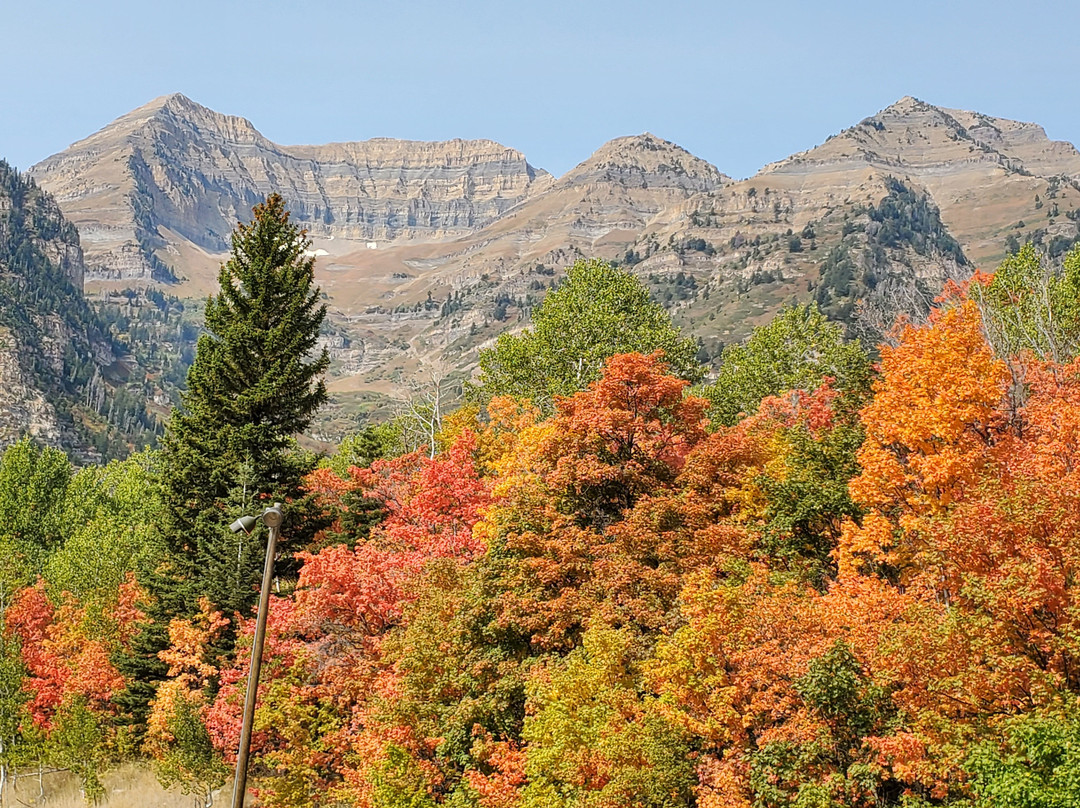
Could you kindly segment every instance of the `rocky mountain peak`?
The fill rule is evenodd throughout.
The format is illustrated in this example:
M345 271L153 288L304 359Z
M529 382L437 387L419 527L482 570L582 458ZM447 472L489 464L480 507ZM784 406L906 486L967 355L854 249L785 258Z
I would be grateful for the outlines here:
M211 282L216 262L212 255L227 249L229 236L237 221L248 218L252 206L271 192L282 193L294 216L316 238L383 242L404 238L449 238L477 231L528 196L536 184L549 185L550 175L529 165L522 153L489 140L428 142L382 139L317 146L281 146L265 138L247 119L215 112L178 93L160 97L118 118L97 133L33 167L30 173L59 199L84 236L92 277L101 280L168 280L174 255L192 245L207 257L199 259Z
M687 150L646 131L641 134L614 138L594 151L591 157L578 165L559 180L557 185L566 186L592 185L598 183L613 183L630 187L657 189L676 189L690 192L709 191L732 180L711 163L694 156Z
M886 107L882 112L883 114L898 115L903 115L936 110L938 108L916 97L908 95L903 97Z
M938 162L955 162L966 151L984 162L996 162L1006 170L1023 174L1080 176L1080 152L1070 143L1051 140L1041 125L990 116L982 113L936 106L907 95L898 101L836 136L831 152L842 146L853 146L863 158L871 162L879 162L892 154L894 163L918 165L930 154L936 155ZM829 151L827 143L796 157Z
M162 108L167 108L174 111L194 112L201 114L212 113L212 110L199 104L180 92L173 92L160 97L150 102L147 106L152 106L156 105Z
M180 92L175 92L160 96L133 110L117 120L123 120L130 116L137 116L162 119L172 117L197 121L236 117L224 115L202 105ZM253 126L243 118L238 120L245 120L248 126Z
M43 161L31 169L31 173L39 174L46 171L51 162L75 152L99 150L103 147L113 147L133 139L142 140L154 138L164 126L195 128L224 129L222 121L229 121L231 129L258 133L250 123L244 119L221 115L193 101L179 92L161 96L120 116L93 134L77 142L63 152Z
M173 111L189 109L193 107L198 107L204 109L182 93L176 92L163 95L155 98L143 105L133 110L131 114L142 112L148 113L152 115L162 110L166 109Z
M243 117L223 114L201 105L180 93L174 93L155 100L146 106L153 111L152 120L160 127L172 128L187 132L190 136L214 139L222 139L234 144L269 146L272 145L255 127L250 121Z
M951 233L963 244L965 253L980 266L1000 261L1007 238L1070 239L1077 213L1073 197L1080 179L1080 152L1070 144L1050 140L1040 126L962 110L939 107L908 96L812 148L763 168L755 178L770 187L811 194L813 204L834 204L856 199L873 203L885 179L893 176L912 188L924 191L933 199Z
M673 143L647 132L641 134L616 138L604 144L586 160L560 179L560 184L587 184L599 181L618 182L623 184L654 188L675 188L694 192L710 190L731 181L729 177L725 175L714 166Z

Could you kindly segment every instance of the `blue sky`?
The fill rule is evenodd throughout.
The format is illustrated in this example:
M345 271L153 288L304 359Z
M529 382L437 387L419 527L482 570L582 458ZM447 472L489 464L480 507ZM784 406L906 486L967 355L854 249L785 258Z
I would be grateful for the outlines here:
M939 105L1040 122L1054 138L1080 142L1080 112L1076 89L1080 2L1029 0L1025 3L957 0L692 2L688 0L504 2L481 0L361 0L132 2L128 0L3 0L0 4L0 156L22 169L102 127L115 117L162 94L179 91L214 110L248 117L266 136L282 144L355 140L379 136L415 139L490 138L523 151L533 164L561 175L612 137L647 131L676 142L733 176L748 176L764 164L813 145L908 94Z

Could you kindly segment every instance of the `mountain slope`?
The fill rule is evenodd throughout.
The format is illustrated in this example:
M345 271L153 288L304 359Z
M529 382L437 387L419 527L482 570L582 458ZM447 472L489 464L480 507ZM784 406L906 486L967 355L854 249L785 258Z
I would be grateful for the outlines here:
M1069 143L1050 141L1041 127L969 112L939 108L908 96L817 147L765 167L754 179L795 194L811 190L834 201L850 196L870 176L890 175L926 190L940 209L943 220L975 263L992 267L1005 255L1005 239L1010 235L1050 239L1063 234L1075 235L1075 223L1064 215L1080 208L1080 152Z
M782 303L811 298L868 338L876 338L897 313L920 314L948 279L965 279L976 265L991 270L1008 251L1029 238L1057 255L1077 241L1080 216L1080 153L1070 144L1049 140L1040 126L936 107L907 97L814 148L765 167L753 177L698 195L656 217L626 254L653 281L659 295L671 295L675 315L713 348L745 334L748 326L765 321Z
M715 360L723 344L740 339L784 304L812 299L855 332L875 340L898 312L919 317L947 280L967 278L975 265L991 269L1009 249L1030 238L1057 254L1077 240L1080 217L1080 154L1072 145L1049 140L1040 126L935 106L907 97L804 152L768 165L751 178L736 181L678 146L648 133L612 140L558 180L532 167L523 155L489 141L420 142L380 140L318 146L281 146L268 141L245 119L218 114L176 94L154 101L32 169L79 226L89 259L88 288L112 301L143 301L126 309L132 348L163 338L172 357L189 349L192 303L213 289L232 225L266 192L277 189L313 237L317 276L331 308L325 341L333 360L329 382L335 400L319 430L328 438L354 427L354 418L434 365L465 375L480 349L504 330L520 327L566 266L583 255L607 258L633 267L683 326L701 340L703 361ZM145 299L147 286L189 300L165 304ZM180 378L180 371L158 355L161 380ZM162 312L166 320L148 327L144 317ZM162 380L155 397L169 397L171 386Z
M107 325L84 298L81 289L85 267L76 228L64 219L55 201L0 160L0 445L7 445L26 434L45 444L65 446L88 458L125 454L131 443L145 444L154 427L139 397L121 394L132 368L118 360L119 351Z

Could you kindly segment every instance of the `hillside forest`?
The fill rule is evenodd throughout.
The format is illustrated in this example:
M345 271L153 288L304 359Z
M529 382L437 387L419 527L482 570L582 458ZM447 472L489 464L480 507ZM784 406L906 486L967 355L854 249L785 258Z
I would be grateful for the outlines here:
M158 448L105 464L76 467L63 452L22 440L0 458L0 782L63 768L79 776L88 803L104 797L102 774L121 761L139 760L202 806L220 803L236 754L266 531L230 533L229 523L279 501L286 507L256 716L250 784L259 805L385 808L708 808L1051 807L1080 805L1080 249L1054 261L1028 243L994 271L948 287L924 320L899 320L880 345L862 344L811 304L787 308L743 343L725 347L718 378L706 383L696 349L632 274L599 260L579 260L535 312L531 326L486 348L463 401L449 412L437 395L420 396L406 413L351 436L328 458L301 449L295 441L325 400L326 356L314 347L324 315L305 238L273 195L234 234L186 385Z

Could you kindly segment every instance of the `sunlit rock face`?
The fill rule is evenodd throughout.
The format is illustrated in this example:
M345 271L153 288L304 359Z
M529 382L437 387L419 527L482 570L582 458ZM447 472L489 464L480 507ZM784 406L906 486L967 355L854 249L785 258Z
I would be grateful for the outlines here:
M383 139L315 146L280 146L263 137L246 119L216 113L177 93L158 99L122 117L95 134L31 168L31 175L58 198L82 234L93 278L152 280L156 266L152 253L165 248L165 264L183 263L168 260L169 242L177 237L210 254L225 251L236 221L249 219L251 207L271 192L283 194L295 220L304 224L312 236L381 241L409 238L444 238L479 230L551 180L548 174L529 165L521 153L489 140L422 142Z

